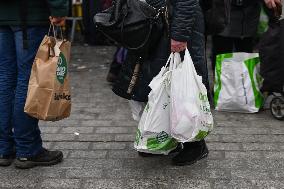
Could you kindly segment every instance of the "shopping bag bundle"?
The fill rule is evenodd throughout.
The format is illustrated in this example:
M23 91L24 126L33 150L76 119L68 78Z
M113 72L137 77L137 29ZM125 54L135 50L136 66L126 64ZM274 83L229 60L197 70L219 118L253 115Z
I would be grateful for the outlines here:
M211 113L206 89L202 82L201 76L198 76L196 72L188 50L186 50L184 59L182 62L179 53L173 53L171 54L167 64L162 68L160 72L152 81L149 86L152 89L148 97L149 100L145 108L139 123L135 144L134 145L137 151L158 154L167 154L171 151L176 148L179 142L190 142L202 140L206 137L213 128L213 117Z
M172 136L180 142L189 142L198 141L204 139L209 133L213 128L213 118L210 107L209 101L207 95L207 90L205 86L202 82L202 77L198 75L196 71L188 50L185 51L184 61L178 65L172 70L171 89L171 132Z
M71 44L69 41L63 40L63 36L60 40L54 37L48 35L45 36L40 45L33 64L28 88L28 92L25 106L24 111L31 116L36 118L40 120L51 121L57 121L66 118L70 116L71 108L71 95L69 83L69 79L68 66L70 58L70 52ZM55 30L53 30L54 36L56 36Z
M258 53L230 53L226 54L222 54L217 56L216 63L215 75L214 96L214 102L216 110L223 111L235 112L248 113L253 113L258 112L263 105L264 99L260 91L261 86L263 80L259 73L260 64L259 57Z
M167 64L161 70L157 76L153 78L153 79L149 85L151 89L151 91L148 96L148 102L146 105L138 126L137 136L136 134L135 148L140 151L143 152L158 154L167 154L171 151L177 147L177 141L170 136L170 93L170 83L171 71L168 66L171 60L171 66L173 63L173 54L171 54Z

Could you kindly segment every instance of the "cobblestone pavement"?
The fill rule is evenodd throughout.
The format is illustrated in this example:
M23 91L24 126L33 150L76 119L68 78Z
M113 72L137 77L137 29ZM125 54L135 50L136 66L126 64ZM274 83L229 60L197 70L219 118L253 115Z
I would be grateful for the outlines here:
M71 72L73 95L73 103L72 116L68 119L56 123L41 122L42 136L46 147L53 149L61 149L64 153L64 163L51 167L40 167L29 170L17 170L12 166L5 168L0 168L0 188L72 188L97 189L102 188L109 189L116 188L128 189L132 188L147 189L184 189L189 188L196 189L219 188L225 189L236 188L245 189L249 188L278 189L284 188L284 123L273 119L268 111L250 115L214 112L217 125L214 131L207 139L210 152L209 157L191 166L177 167L171 165L171 157L157 157L145 158L139 157L133 147L133 143L137 123L131 119L130 112L127 101L116 96L112 93L111 88L105 79L114 49L109 47L88 47L78 46L73 48Z

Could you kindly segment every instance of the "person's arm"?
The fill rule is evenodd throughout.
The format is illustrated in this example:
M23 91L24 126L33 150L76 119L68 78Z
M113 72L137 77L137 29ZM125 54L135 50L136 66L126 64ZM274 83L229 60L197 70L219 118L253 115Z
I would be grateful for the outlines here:
M199 5L199 1L197 0L175 0L175 4L173 6L173 13L171 27L171 48L172 52L179 52L184 50L187 46L187 42L192 31L194 26L196 16L196 12Z
M50 22L55 25L61 26L65 24L65 19L67 15L68 17L69 0L47 0L51 14L50 17Z

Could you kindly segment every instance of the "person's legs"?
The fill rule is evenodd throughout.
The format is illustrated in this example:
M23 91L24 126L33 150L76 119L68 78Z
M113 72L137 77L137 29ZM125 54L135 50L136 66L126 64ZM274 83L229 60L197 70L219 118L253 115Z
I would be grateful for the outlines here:
M204 85L206 86L209 91L208 72L205 57L205 43L204 28L204 24L203 24L199 22L204 19L201 13L197 16L196 20L198 20L195 25L195 31L193 31L190 37L190 41L188 43L188 49L190 53L196 70L198 74L198 75L202 76ZM183 144L184 148L173 158L173 164L178 165L185 165L192 164L201 159L207 157L208 153L209 153L206 144L204 140L200 141L194 142L188 142Z
M63 156L62 152L58 151L51 151L45 150L42 146L42 141L38 124L38 120L29 116L24 112L24 108L27 95L28 85L32 67L37 50L44 36L48 31L48 27L29 27L27 30L28 42L27 49L23 48L23 38L22 31L20 27L12 27L14 33L15 39L17 58L17 66L18 70L17 75L17 84L15 92L15 101L14 106L13 117L14 137L16 149L16 154L17 158L14 165L18 168L30 168L41 165L47 165L45 166L56 164L62 160Z
M16 147L17 157L31 157L36 155L42 151L42 142L40 132L38 125L38 120L29 116L24 112L24 108L27 95L28 85L31 72L32 65L38 48L44 36L47 32L46 28L27 28L28 42L28 48L26 49L23 48L23 36L22 31L20 27L13 27L15 38L16 49L17 57L17 76L17 84L15 92L15 99L13 116L14 136Z
M10 156L14 153L14 145L12 127L12 116L14 96L15 96L14 92L16 84L17 72L16 55L13 32L8 26L4 27L2 26L0 29L0 68L1 66L0 73L0 160L0 165L6 166L11 164Z

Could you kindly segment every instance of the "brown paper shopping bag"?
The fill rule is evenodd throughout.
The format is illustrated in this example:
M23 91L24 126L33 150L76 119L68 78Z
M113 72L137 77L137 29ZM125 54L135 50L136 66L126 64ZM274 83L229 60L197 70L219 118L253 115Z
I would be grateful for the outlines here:
M57 121L66 118L70 116L71 108L71 96L69 82L68 64L70 59L70 53L71 43L65 40L57 40L56 38L49 36L45 36L41 43L35 58L33 65L30 79L29 84L27 97L25 106L24 111L31 116L41 120L50 121Z

